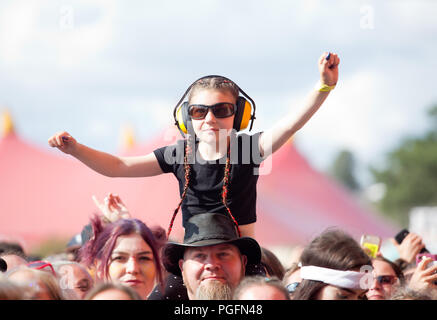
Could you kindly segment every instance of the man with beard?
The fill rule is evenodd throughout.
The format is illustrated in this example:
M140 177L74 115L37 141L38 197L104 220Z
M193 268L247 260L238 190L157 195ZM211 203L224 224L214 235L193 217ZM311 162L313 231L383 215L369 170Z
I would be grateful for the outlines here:
M163 253L164 265L169 272L177 275L181 275L187 290L188 298L192 300L230 300L236 287L245 276L246 266L259 264L261 259L261 248L255 239L248 237L239 237L234 223L226 214L214 213L205 213L192 216L189 220L185 232L183 244L170 242L165 246Z

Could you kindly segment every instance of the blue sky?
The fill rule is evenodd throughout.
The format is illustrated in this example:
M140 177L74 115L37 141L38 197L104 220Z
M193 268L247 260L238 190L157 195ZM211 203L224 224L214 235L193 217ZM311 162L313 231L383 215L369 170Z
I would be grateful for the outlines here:
M408 135L419 135L427 129L426 111L437 99L435 84L437 41L437 2L422 0L360 1L245 1L216 0L152 1L68 1L16 0L0 2L0 109L8 109L13 116L18 133L27 140L48 149L47 138L59 130L67 130L82 143L111 153L119 150L121 129L126 125L133 126L138 143L145 142L172 125L172 109L192 81L206 74L220 74L235 80L257 103L257 118L253 131L262 130L272 125L289 111L298 110L318 79L317 60L323 51L336 52L341 58L339 83L321 109L296 136L295 142L313 165L322 170L326 168L340 149L347 148L356 154L361 181L370 182L366 169L368 165L381 165L386 153Z

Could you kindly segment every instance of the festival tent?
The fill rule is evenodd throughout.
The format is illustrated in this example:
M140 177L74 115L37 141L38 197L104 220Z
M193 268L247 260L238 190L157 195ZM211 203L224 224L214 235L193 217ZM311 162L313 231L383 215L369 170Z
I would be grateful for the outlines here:
M130 211L133 217L141 219L151 226L159 225L167 229L171 216L179 201L178 183L171 173L147 178L109 178L96 173L75 159L49 147L39 148L25 141L12 131L0 139L0 239L18 240L26 247L30 247L45 239L55 236L70 238L79 232L93 214L98 212L90 196L95 195L100 201L110 192L118 194ZM256 238L263 246L305 244L326 228L335 226L345 230L357 238L363 233L377 234L383 237L391 237L395 232L393 226L359 203L357 199L334 181L311 167L293 144L288 143L263 164L260 177L258 184L258 192ZM154 140L142 146L135 146L121 152L122 155L142 155L151 152L158 147L173 143L180 136L176 129L169 129ZM172 239L179 241L183 238L183 230L181 226L181 213L175 221Z

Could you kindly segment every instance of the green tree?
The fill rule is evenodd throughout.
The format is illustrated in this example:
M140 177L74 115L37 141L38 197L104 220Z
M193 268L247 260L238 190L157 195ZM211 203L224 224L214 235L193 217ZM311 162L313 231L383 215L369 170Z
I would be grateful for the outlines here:
M349 189L355 191L359 189L359 185L356 179L354 174L355 168L355 159L351 151L345 150L341 150L335 159L330 170L330 173L332 177L341 183Z
M386 186L386 193L378 205L382 212L394 219L404 226L408 226L408 214L411 208L417 206L430 206L437 205L437 104L428 111L432 123L431 129L421 137L415 138L408 138L401 142L399 146L388 154L386 168L380 169L371 168L371 172L376 182L383 182Z

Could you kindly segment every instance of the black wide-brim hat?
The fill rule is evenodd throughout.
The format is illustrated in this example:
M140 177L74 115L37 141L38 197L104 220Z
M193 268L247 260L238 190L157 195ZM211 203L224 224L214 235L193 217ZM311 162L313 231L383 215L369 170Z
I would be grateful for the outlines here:
M211 246L221 244L231 244L236 246L239 250L241 254L247 256L247 264L256 264L260 263L261 257L261 249L258 243L255 239L248 237L238 237L237 231L233 221L225 214L218 213L205 213L192 216L188 221L185 230L184 243L169 242L164 248L163 253L163 264L167 271L180 276L181 272L179 265L179 260L183 258L186 248Z

